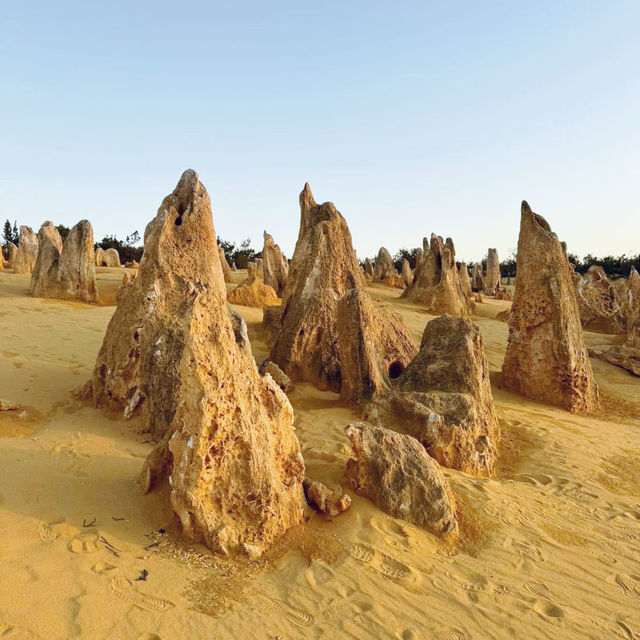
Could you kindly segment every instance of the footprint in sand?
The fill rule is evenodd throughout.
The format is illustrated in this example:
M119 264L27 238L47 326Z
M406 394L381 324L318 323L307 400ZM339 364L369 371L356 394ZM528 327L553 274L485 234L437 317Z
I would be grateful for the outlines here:
M83 532L78 534L68 542L68 550L73 553L82 554L86 554L95 552L101 550L100 541L100 536L99 532L92 531L90 532Z
M117 567L107 562L101 562L103 561L97 563L92 567L92 571L97 574L102 575L108 575L117 568Z
M410 590L414 591L418 589L422 581L421 574L404 563L380 551L369 545L362 543L355 543L348 548L349 555L358 561L368 565L386 577L398 582L404 587Z
M476 576L474 582L470 582L456 575L452 572L446 571L445 575L457 585L465 590L473 592L480 592L486 589L488 582L483 576Z
M311 627L314 623L314 619L312 615L304 611L292 607L282 601L273 599L265 595L258 595L259 599L261 600L276 612L294 625L301 627Z
M117 576L112 579L110 586L111 590L116 597L121 600L132 604L142 609L153 612L162 613L174 607L173 603L158 597L141 593L135 590L131 581L122 576Z
M552 603L539 600L535 602L533 609L540 615L546 618L557 620L564 618L564 610L560 607Z
M386 541L391 544L398 547L410 547L410 534L408 528L402 524L397 522L391 518L386 516L375 516L370 519L370 525L384 536Z
M46 543L50 543L59 537L59 534L49 525L43 522L38 525L39 526L38 530L40 538Z
M640 580L637 579L626 574L617 574L615 578L616 583L621 587L625 594L636 598L640 599Z

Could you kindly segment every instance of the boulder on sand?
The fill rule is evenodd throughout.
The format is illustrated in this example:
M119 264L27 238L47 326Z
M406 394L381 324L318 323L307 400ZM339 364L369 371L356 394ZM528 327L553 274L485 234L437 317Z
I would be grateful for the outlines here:
M338 302L348 291L355 289L364 292L364 278L352 246L351 237L346 221L332 203L317 204L307 183L300 196L301 219L299 236L289 270L289 275L283 296L280 329L272 347L270 357L294 381L309 381L321 388L340 392L342 381L341 365L338 344ZM403 328L409 342L408 332ZM389 329L383 326L382 333Z
M420 264L416 269L413 284L404 292L403 296L413 301L424 305L429 312L438 315L447 313L456 316L469 316L473 311L473 304L464 293L459 278L455 260L455 250L452 239L448 237L445 243L441 237L432 234L428 252L424 256Z
M263 279L265 284L273 288L279 297L285 289L288 273L288 264L281 251L279 246L275 244L273 237L265 231L263 235L264 240L262 256L263 262Z
M390 391L376 397L364 416L379 424L393 425L415 437L440 464L478 476L492 476L497 458L500 429L494 407L488 367L479 327L468 319L445 315L430 321L426 326L418 354L394 381Z
M39 232L39 253L31 279L30 292L34 297L73 299L89 302L96 302L98 297L95 276L95 264L93 230L89 221L84 220L73 226L62 245L60 235L52 223L45 223Z
M13 262L13 269L14 273L31 274L35 266L38 254L38 237L29 226L21 225L18 249Z
M532 211L527 203L523 201L517 258L517 275L514 299L509 318L509 336L502 372L502 384L507 388L524 396L562 407L573 413L588 413L598 407L598 392L584 340L571 269L563 247L545 219Z
M456 539L458 534L455 498L439 466L426 452L420 443L410 436L356 422L346 427L346 433L351 442L353 453L346 467L345 480L356 493L369 499L382 510L390 515L423 527L435 535L443 536L452 541Z

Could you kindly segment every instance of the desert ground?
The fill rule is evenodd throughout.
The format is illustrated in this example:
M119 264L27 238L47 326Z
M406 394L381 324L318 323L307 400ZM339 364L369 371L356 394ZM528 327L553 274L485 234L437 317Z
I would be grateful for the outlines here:
M21 405L21 412L0 412L0 639L66 640L71 638L141 640L271 638L395 638L403 640L464 640L494 638L640 638L640 379L603 361L591 360L604 406L596 416L579 416L502 391L498 380L507 341L507 325L494 317L511 303L486 298L472 319L480 325L492 374L492 388L503 437L497 474L490 480L443 468L460 505L460 542L452 548L418 527L386 515L367 500L351 493L352 509L330 521L315 514L306 524L290 531L260 561L229 560L182 541L167 501L158 492L144 496L135 481L153 442L134 434L123 419L74 398L72 391L87 381L100 348L124 269L97 268L101 306L28 296L29 276L0 271L0 399ZM310 477L339 485L350 450L344 428L357 417L333 394L299 383L291 396L296 429ZM399 299L400 290L377 284L367 288L374 302L399 311L417 344L430 317L418 305ZM237 307L247 324L256 361L266 358L261 309ZM586 333L588 346L614 344L619 338ZM247 275L237 271L231 289Z

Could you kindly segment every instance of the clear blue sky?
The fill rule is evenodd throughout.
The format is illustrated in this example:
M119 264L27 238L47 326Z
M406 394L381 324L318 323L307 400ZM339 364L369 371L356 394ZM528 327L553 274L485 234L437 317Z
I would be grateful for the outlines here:
M223 239L237 240L249 236L259 248L265 227L290 256L298 233L298 193L308 180L318 201L332 200L347 219L359 257L374 255L381 244L392 250L416 246L433 231L454 238L459 259L474 260L495 245L503 258L517 245L520 203L525 198L577 254L640 253L640 2L375 2L85 2L3 2L0 14L1 97L0 102L0 216L37 228L46 219L69 225L87 217L99 238L110 232L121 237L144 228L186 167L198 171L212 198L215 228Z

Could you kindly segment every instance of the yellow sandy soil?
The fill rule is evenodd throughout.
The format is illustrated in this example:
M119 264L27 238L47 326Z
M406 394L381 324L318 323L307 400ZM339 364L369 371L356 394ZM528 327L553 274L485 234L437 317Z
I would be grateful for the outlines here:
M500 391L496 375L493 390L504 437L499 475L493 479L476 479L457 472L446 472L462 507L462 542L457 549L447 549L422 529L390 517L354 494L352 510L330 522L314 516L308 524L290 533L264 560L254 563L230 561L211 556L204 548L182 545L162 495L142 496L135 481L151 443L133 434L123 420L71 399L71 390L87 379L114 307L29 298L27 277L0 272L0 398L23 405L25 413L0 412L0 639L62 640L71 638L142 640L270 638L384 638L438 640L502 638L640 638L640 380L604 362L592 361L605 401L599 416L580 417ZM311 477L338 484L349 453L344 428L354 417L333 394L300 384L292 395L298 433ZM508 303L489 299L477 309L492 373L500 370L507 336L506 324L493 319ZM397 299L399 291L376 285L369 289L375 301L391 304L401 313L417 342L429 317L416 306ZM261 310L238 307L248 322L257 361L267 354L260 329ZM98 286L113 295L124 270L99 270ZM588 334L589 344L612 344L616 338ZM147 580L136 580L146 570Z

